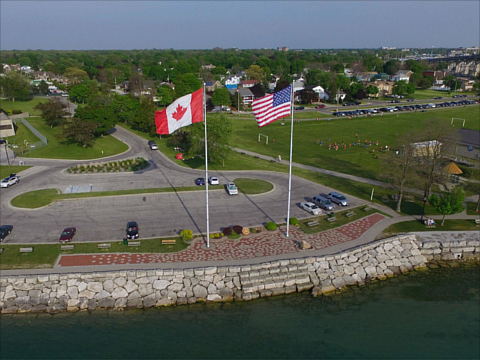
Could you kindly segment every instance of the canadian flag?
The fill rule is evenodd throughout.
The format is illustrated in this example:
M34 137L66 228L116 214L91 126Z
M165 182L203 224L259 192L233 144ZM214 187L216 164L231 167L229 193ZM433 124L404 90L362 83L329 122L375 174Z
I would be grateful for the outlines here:
M156 129L157 134L170 134L182 127L190 125L194 123L203 121L203 89L200 89L195 92L182 97L176 100L164 110L155 112L155 122L157 130Z

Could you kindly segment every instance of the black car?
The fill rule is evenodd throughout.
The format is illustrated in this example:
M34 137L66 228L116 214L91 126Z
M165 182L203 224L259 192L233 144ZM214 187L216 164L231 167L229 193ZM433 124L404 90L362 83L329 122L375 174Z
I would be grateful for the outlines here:
M304 107L302 106L299 106L295 107L295 110L304 110Z
M9 234L10 234L13 229L13 226L11 225L4 225L0 226L0 242Z
M391 100L391 103L400 103L400 100Z
M416 100L412 98L410 98L406 100L409 102L412 102Z
M156 143L154 142L156 141L151 140L147 142L149 143L148 144L151 150L158 150L158 147Z
M126 235L127 239L137 239L139 236L139 230L137 222L133 221L127 223L126 231Z
M440 97L435 97L434 99L438 100L443 98L439 96Z
M196 179L195 180L195 184L198 185L205 185L205 179L203 178L198 178Z
M0 139L0 144L5 144L6 142L6 140L2 139Z

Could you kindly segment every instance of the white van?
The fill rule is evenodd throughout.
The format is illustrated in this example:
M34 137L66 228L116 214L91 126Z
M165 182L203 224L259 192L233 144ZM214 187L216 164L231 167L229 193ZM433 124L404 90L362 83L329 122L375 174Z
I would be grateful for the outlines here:
M325 197L321 195L318 195L313 197L312 202L314 203L321 208L328 211L333 211L335 208L334 204L326 197Z

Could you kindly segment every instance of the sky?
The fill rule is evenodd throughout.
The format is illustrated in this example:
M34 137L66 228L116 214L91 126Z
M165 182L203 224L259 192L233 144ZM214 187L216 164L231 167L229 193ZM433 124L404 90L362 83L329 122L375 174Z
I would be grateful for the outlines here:
M285 46L294 49L378 48L384 46L401 48L470 47L480 45L480 1L323 1L97 1L21 1L0 0L0 50L71 50L188 49L236 48L243 49L275 48Z

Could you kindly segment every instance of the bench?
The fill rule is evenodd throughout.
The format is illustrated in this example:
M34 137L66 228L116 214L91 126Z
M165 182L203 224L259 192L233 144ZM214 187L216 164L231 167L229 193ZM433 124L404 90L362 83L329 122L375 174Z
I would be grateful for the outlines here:
M174 239L165 239L163 240L162 241L162 245L169 244L176 244L176 240Z
M344 215L347 217L351 217L355 215L355 212L351 211L352 212L348 212Z
M33 247L28 247L26 248L20 248L19 251L21 253L29 253L33 252Z
M330 217L328 218L327 219L328 222L333 222L337 221L336 217Z
M368 212L372 210L372 208L368 206L366 206L363 210L366 212Z
M4 250L4 248L0 248L0 254L2 254Z
M61 250L72 250L74 249L74 245L62 245L61 248Z
M478 226L480 226L480 219L475 219L475 224Z
M108 249L112 246L111 245L110 243L104 243L102 244L98 244L98 249Z
M128 242L128 246L140 246L140 241L136 241L134 242Z
M308 222L307 225L308 226L310 227L319 225L319 221L310 221L312 222Z

